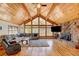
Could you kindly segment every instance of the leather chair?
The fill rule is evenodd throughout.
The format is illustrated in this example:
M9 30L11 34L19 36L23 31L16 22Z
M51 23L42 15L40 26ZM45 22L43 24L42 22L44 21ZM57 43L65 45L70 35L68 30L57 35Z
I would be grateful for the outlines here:
M17 43L11 44L9 42L8 43L6 39L3 39L2 41L2 45L4 48L6 53L9 55L17 53L21 51L21 45Z

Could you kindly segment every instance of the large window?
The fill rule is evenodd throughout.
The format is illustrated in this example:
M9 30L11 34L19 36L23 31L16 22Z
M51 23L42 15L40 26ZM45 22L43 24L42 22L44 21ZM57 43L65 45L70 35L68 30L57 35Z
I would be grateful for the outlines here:
M40 34L39 32L40 36L45 36L45 28L40 28L40 32L39 30Z
M31 33L31 26L26 26L25 29L26 34L27 33Z
M52 36L51 27L52 26L47 26L47 36Z
M39 28L37 27L39 26L32 26L32 33L38 33Z
M45 36L43 37L52 36L51 28L52 24L45 20L41 18L39 19L37 18L35 19L30 22L29 22L25 25L26 27L25 28L25 32L28 33L39 33L40 36Z
M11 34L17 34L18 30L18 27L9 25L8 28L8 32L9 36Z

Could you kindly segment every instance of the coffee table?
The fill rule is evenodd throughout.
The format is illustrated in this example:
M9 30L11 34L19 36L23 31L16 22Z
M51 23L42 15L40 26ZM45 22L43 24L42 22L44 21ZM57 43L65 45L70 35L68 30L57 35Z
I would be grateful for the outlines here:
M29 45L29 39L31 38L27 37L24 37L21 41L23 45Z

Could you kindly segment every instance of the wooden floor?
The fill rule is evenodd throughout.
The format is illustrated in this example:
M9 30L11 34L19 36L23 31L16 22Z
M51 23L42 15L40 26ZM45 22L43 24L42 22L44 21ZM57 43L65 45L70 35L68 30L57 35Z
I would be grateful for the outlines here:
M63 41L61 40L56 40L58 39L54 40L51 39L47 40L47 41L49 45L49 47L30 47L22 46L21 50L22 51L18 53L13 55L14 56L79 56L79 50L74 48L70 42ZM0 50L0 56L7 56L7 53L6 55L5 50Z

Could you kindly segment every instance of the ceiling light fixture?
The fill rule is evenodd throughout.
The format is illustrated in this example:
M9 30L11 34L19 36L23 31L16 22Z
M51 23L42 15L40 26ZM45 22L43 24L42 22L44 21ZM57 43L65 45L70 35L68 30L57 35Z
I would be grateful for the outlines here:
M37 8L40 8L42 6L39 4L37 4Z

